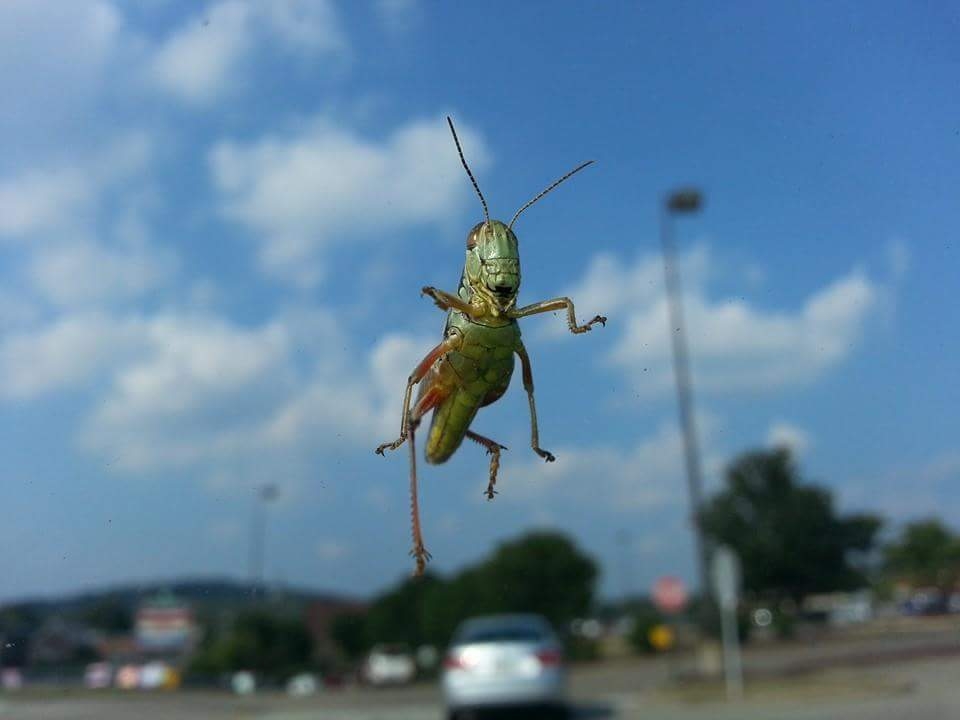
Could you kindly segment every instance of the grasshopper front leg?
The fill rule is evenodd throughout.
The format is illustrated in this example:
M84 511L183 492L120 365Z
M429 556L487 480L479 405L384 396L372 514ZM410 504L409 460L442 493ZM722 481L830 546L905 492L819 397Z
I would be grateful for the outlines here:
M598 315L583 325L577 325L573 301L566 297L555 298L555 299L538 302L509 312L508 317L516 319L542 313L565 309L567 313L568 326L571 332L575 334L585 333L591 330L591 326L598 323L605 326L607 317Z
M523 343L519 342L515 351L521 360L523 385L528 397L531 425L531 444L533 451L547 462L554 462L555 456L551 453L543 449L539 446L538 424L534 396L534 386L530 359Z
M421 294L426 295L432 298L437 307L445 311L452 309L459 311L474 319L480 316L483 313L479 309L465 302L457 296L447 292L430 286L426 286L421 289Z
M382 456L387 449L394 450L401 446L406 440L409 434L410 424L410 402L414 385L420 382L437 360L449 351L459 348L461 341L460 334L451 332L442 342L432 349L416 367L408 378L407 384L403 400L401 427L400 435L395 441L382 444L376 448L375 452Z

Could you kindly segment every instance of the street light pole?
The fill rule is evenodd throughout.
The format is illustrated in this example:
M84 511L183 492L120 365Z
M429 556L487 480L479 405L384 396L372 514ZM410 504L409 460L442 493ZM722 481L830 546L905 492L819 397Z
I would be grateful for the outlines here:
M276 499L279 495L279 490L276 484L268 483L257 488L255 501L251 535L250 579L254 596L258 595L264 585L265 579L264 573L265 561L266 514L268 503Z
M631 533L626 529L621 529L616 532L616 539L620 552L620 559L621 591L624 610L632 596L633 586L632 579L631 546Z
M684 189L669 194L661 211L661 235L672 347L672 355L680 422L683 439L691 520L694 533L698 578L701 596L705 601L709 594L707 551L706 543L702 530L700 514L702 507L702 473L696 427L693 409L692 386L682 299L682 290L679 269L677 265L673 228L673 217L678 214L691 214L699 210L702 204L702 195L696 189Z

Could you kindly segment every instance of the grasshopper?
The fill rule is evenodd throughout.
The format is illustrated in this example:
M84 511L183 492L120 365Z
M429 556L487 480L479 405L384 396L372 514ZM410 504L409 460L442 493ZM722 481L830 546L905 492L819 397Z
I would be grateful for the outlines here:
M577 323L573 302L565 296L517 308L516 303L521 279L518 240L512 229L519 215L559 185L594 161L584 162L554 182L519 209L508 224L490 219L487 204L465 158L451 118L447 119L462 164L483 206L484 220L473 227L466 238L466 260L456 295L428 286L421 291L448 313L442 342L435 346L409 375L403 399L400 436L376 448L376 454L384 455L386 449L395 450L409 439L411 511L413 543L411 554L416 560L416 575L421 575L431 555L424 547L419 518L414 434L423 416L433 410L425 454L428 463L441 464L450 458L466 437L483 446L490 456L487 498L493 500L502 445L469 429L479 409L498 400L507 390L514 368L514 353L521 359L523 385L529 399L532 451L549 463L556 457L540 447L531 362L523 343L517 319L541 313L566 310L569 330L577 335L589 331L594 324L605 325L606 318L598 315L582 326ZM413 387L420 384L416 402L411 409Z

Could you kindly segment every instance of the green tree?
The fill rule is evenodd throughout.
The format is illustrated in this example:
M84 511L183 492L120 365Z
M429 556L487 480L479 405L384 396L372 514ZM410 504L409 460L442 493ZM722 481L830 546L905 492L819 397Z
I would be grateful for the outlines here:
M263 611L251 611L239 615L228 632L204 646L191 663L191 671L200 674L215 674L238 670L250 670L267 677L281 679L309 667L312 659L312 639L305 624L301 619L290 617L278 617Z
M588 612L592 605L597 568L593 560L581 553L565 535L554 532L535 532L502 545L488 558L476 565L468 567L449 580L428 573L421 578L408 578L374 600L362 622L363 630L360 634L355 627L337 626L335 640L344 653L356 657L376 643L388 642L405 644L412 649L424 643L440 647L447 645L459 622L471 616L504 612L535 612L546 616L561 633L571 620Z
M368 648L366 625L366 613L348 612L336 616L333 620L330 627L330 636L343 655L349 660L355 660L361 657Z
M664 615L650 603L642 603L637 606L632 615L634 623L633 628L629 635L629 641L635 651L643 653L654 653L655 649L650 641L650 633L653 628L665 622Z
M577 548L568 537L558 532L542 531L527 534L517 540L502 544L481 570L489 612L531 612L541 614L551 621L557 629L562 631L571 620L588 612L592 607L595 583L598 572L596 563Z
M889 572L917 586L934 586L945 592L953 589L960 578L960 539L938 519L928 519L911 523L904 527L899 538L884 548L885 564Z
M94 628L114 633L128 632L132 629L133 623L132 613L127 605L119 600L111 598L104 598L86 610L82 615L82 621Z
M445 583L430 572L420 578L407 578L393 589L378 597L370 607L365 622L367 643L368 647L377 643L395 643L414 648L427 641L429 620L424 611L429 596Z
M791 599L799 604L808 593L851 589L865 585L865 559L871 556L883 520L873 515L838 515L828 489L803 483L788 449L780 449L747 453L734 460L725 471L725 488L708 502L701 515L704 531L713 543L729 545L739 555L742 565L744 589L759 596L776 600Z

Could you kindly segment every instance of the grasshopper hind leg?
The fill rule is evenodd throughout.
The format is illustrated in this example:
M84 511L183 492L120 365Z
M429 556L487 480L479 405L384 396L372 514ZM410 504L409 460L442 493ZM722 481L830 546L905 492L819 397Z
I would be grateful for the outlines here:
M491 456L489 470L489 479L487 489L485 493L489 501L492 500L496 492L494 489L500 462L500 451L508 449L504 446L490 439L469 430L464 434L472 440L483 446L487 449L487 453Z
M431 558L431 554L425 549L422 536L419 513L416 465L415 434L416 422L410 424L409 432L410 472L411 514L413 545L410 553L416 562L415 576L423 575L426 564Z

